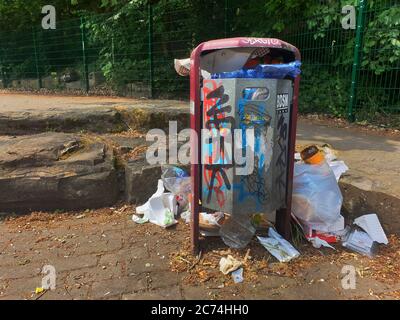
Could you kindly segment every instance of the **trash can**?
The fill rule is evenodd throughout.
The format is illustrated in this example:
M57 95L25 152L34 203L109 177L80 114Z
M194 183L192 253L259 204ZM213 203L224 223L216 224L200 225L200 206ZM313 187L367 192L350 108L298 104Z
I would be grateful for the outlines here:
M299 75L279 74L280 68L291 63L300 62L300 54L297 48L279 39L263 38L234 38L208 41L201 44L192 52L190 62L190 123L193 134L191 138L192 215L191 224L192 246L194 252L199 251L199 211L220 211L235 216L246 214L264 213L276 210L276 228L283 237L290 239L291 202L297 113L298 107ZM266 61L277 73L272 72L266 78L258 76L257 71L264 72L258 66ZM252 152L250 164L237 161L236 155L247 155ZM246 72L235 70L247 65ZM246 136L246 129L252 129L252 135ZM234 132L239 129L238 134Z

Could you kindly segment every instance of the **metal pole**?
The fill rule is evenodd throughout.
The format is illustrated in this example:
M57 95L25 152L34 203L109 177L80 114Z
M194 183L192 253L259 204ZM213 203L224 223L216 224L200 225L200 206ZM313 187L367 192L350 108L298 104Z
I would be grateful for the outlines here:
M84 21L83 17L80 18L81 26L80 24L81 32L82 54L84 68L85 86L86 93L88 93L90 89L89 82L89 76L87 60L86 49L86 37L85 30Z
M33 27L32 29L33 41L35 60L36 71L36 75L38 82L38 86L40 90L42 87L42 81L40 73L39 63L38 54L36 36L36 34Z
M113 65L115 65L115 49L114 40L114 36L112 36L112 57Z
M350 122L355 120L354 110L357 100L357 87L358 75L360 60L362 49L362 39L364 28L364 11L366 4L367 0L359 0L359 7L357 20L356 35L354 51L353 63L352 70L352 77L350 99L348 111L348 118Z
M226 39L228 35L228 30L229 26L228 21L228 0L224 0L224 35Z
M148 44L149 64L149 76L150 98L153 98L154 83L154 79L153 78L154 72L153 67L154 69L153 62L153 45L152 41L153 33L153 10L151 2L149 2L148 5L148 21L149 19L148 28Z
M0 54L0 68L2 81L2 85L3 89L7 88L6 77L5 78L4 65L4 60L2 54Z
M0 64L1 74L2 78L2 82L3 86L2 84L3 89L7 88L7 84L4 71L4 65L2 64Z

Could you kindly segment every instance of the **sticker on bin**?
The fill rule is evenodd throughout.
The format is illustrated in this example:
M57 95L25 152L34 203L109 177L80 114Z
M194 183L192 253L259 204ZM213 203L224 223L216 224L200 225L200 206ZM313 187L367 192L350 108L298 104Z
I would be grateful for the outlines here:
M277 106L276 110L278 114L286 113L288 112L289 104L289 96L286 92L285 94L278 94L277 97Z

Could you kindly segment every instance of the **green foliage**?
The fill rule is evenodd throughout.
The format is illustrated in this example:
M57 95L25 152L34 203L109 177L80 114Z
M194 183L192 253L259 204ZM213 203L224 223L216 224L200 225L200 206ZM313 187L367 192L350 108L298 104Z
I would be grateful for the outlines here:
M132 1L113 14L108 14L100 16L96 15L90 15L85 18L88 42L92 52L89 56L97 56L97 63L106 78L108 83L116 90L123 90L123 87L132 79L139 80L147 77L146 72L148 64L146 52L147 36L147 26L144 22L146 21L146 13L142 11L136 2Z
M53 0L51 4L57 8L57 32L39 32L37 53L40 59L39 70L43 76L70 67L83 73L81 33L79 18L83 16L85 21L87 59L90 71L101 71L109 86L121 92L136 83L150 85L149 18L147 8L149 1L153 6L152 54L154 70L152 75L155 92L161 95L172 96L176 95L187 96L189 81L176 75L173 66L173 58L187 58L194 47L205 40L237 36L278 37L296 45L302 53L303 67L300 95L300 109L304 112L322 112L345 117L348 108L355 43L355 30L343 30L341 26L342 15L341 8L345 5L357 5L360 0L326 0L320 1L298 0L196 0ZM356 109L361 117L360 109L370 114L393 112L400 109L398 101L400 52L400 7L397 2L388 0L368 0L365 15L365 26L362 36L362 49ZM36 77L36 69L32 39L32 29L40 30L41 7L49 2L45 0L0 1L0 65L7 78ZM225 12L225 3L229 6Z
M302 79L299 99L300 111L304 113L319 112L325 114L331 114L340 117L345 117L347 108L350 84L350 78L334 70L329 70L316 65L305 65L302 69Z
M372 71L377 75L381 74L392 69L400 60L400 7L393 7L381 12L375 19L368 23L367 30L365 34L365 40L363 48L363 57L362 66Z

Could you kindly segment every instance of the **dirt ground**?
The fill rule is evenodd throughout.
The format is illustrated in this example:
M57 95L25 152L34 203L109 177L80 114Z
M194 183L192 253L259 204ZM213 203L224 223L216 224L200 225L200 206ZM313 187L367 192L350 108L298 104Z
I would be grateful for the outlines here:
M0 91L0 109L2 112L23 110L28 109L36 109L34 110L47 109L53 107L58 107L81 108L82 106L101 105L112 105L122 103L132 103L132 101L141 101L132 99L119 97L86 96L73 96L51 95L40 95L20 93L9 93Z
M180 220L177 226L166 229L150 224L138 225L131 221L133 206L122 206L69 213L34 213L24 216L3 218L0 223L0 299L206 299L400 299L400 238L390 234L390 244L380 248L377 256L372 259L345 250L339 244L336 251L328 248L316 249L306 243L296 244L302 256L288 263L278 263L255 239L246 250L229 250L219 238L208 238L203 241L201 259L190 254L189 226ZM248 259L244 264L244 283L235 284L230 275L223 275L219 270L219 259L230 254L240 260L244 260L247 252ZM41 286L43 265L54 265L56 272L56 290L36 294L35 289ZM354 266L356 271L356 289L346 289L342 288L342 268L346 265Z
M189 112L189 104L187 101L175 100L156 100L127 98L121 97L99 96L76 96L54 95L49 95L17 93L13 92L14 93L2 92L0 89L0 113L10 113L8 112L20 113L23 118L24 112L44 112L62 110L67 110L74 111L74 109L82 109L84 108L89 110L98 109L102 107L121 107L148 104L152 104L159 107L166 106L175 106Z

